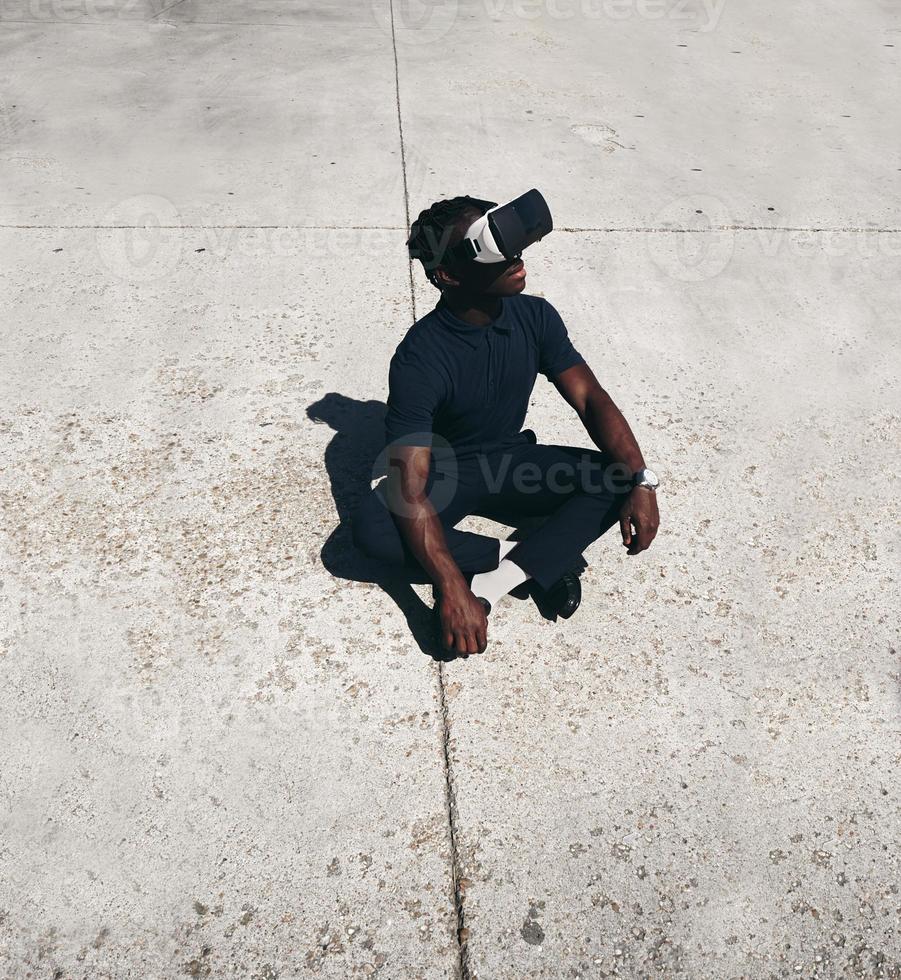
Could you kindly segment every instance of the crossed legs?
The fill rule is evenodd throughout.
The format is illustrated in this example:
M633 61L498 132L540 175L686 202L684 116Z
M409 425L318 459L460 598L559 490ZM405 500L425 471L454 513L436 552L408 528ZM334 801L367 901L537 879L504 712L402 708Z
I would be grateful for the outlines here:
M574 565L588 546L617 522L620 508L629 490L621 472L602 452L574 447L528 444L500 453L458 459L454 488L441 491L442 506L436 506L450 552L464 574L486 573L497 569L503 557L514 564L546 590ZM384 498L382 484L365 497L353 519L354 542L363 553L394 566L419 567L406 546ZM456 524L469 514L482 514L512 525L528 517L545 517L544 523L523 541L503 548L496 538L457 529Z

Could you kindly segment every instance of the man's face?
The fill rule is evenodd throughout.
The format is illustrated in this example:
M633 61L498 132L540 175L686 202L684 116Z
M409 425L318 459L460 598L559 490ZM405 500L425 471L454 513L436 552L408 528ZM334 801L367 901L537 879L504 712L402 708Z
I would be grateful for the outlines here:
M503 297L515 295L525 290L526 272L522 257L497 263L478 263L472 260L455 264L453 268L440 267L448 278L446 285L452 288L458 288L472 295L482 295ZM474 211L463 216L457 226L460 241L472 223L480 217L480 212Z

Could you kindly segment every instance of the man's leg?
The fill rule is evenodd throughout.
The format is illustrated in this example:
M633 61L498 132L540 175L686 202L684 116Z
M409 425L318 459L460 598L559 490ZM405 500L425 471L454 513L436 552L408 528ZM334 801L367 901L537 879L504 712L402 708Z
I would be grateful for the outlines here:
M353 515L352 528L354 545L367 556L391 565L414 569L419 567L417 560L409 550L398 528L394 518L384 498L384 486L380 484L365 497ZM500 558L500 551L503 546L512 547L512 543L499 542L496 538L456 529L454 525L470 512L466 493L459 493L450 504L437 510L451 555L464 574L472 574L496 568Z
M543 524L510 552L506 560L517 565L542 588L547 589L576 565L585 549L619 520L619 511L630 490L621 468L600 451L567 446L527 445L516 449L510 454L508 466L499 463L494 482L497 491L490 496L487 507L480 510L493 516L508 515L504 518L509 524L519 517L548 515Z

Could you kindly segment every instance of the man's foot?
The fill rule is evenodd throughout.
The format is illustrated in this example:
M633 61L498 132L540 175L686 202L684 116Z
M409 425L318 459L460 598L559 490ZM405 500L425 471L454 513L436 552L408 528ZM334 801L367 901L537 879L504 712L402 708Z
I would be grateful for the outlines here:
M542 604L548 612L565 619L569 618L576 612L581 602L581 584L578 576L575 572L571 571L566 573L546 590L541 593Z

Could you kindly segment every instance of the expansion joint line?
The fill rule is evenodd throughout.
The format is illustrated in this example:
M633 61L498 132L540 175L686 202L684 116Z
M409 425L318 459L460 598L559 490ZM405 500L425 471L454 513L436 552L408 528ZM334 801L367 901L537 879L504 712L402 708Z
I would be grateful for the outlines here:
M43 230L58 231L81 230L169 230L173 231L210 230L245 230L256 231L277 230L300 231L407 231L409 227L387 225L239 224L193 223L163 224L156 223L132 224L96 224L0 223L0 230ZM555 232L571 234L597 233L610 234L691 234L700 235L727 232L775 232L825 234L894 235L901 234L901 227L863 227L857 226L835 227L818 226L736 225L716 225L701 228L663 227L556 227ZM411 302L414 302L412 262L410 262Z
M396 107L398 125L403 187L405 222L405 231L410 228L410 213L405 144L404 138L400 98L399 73L394 11L394 0L389 0L389 4L393 58L394 64ZM408 257L408 271L412 312L414 323L416 319L416 308L415 291L413 275L413 261Z
M456 934L458 945L459 965L459 980L471 980L468 957L468 929L465 922L464 906L466 881L462 877L456 835L458 816L456 792L451 761L450 742L450 728L446 692L445 663L439 660L438 667L439 701L442 723L442 744L445 774L446 803L448 819L453 894L456 917Z
M465 925L463 902L464 898L456 836L457 808L449 742L450 732L444 663L439 661L437 668L438 696L442 728L441 735L445 782L445 799L449 839L451 883L456 922L455 926L458 954L458 980L470 980L467 945L468 934ZM396 104L403 183L405 231L410 228L410 212L405 147L400 98L399 73L393 0L389 0L392 46L394 63ZM408 257L408 266L411 309L414 323L416 319L416 305L413 275L413 261Z

